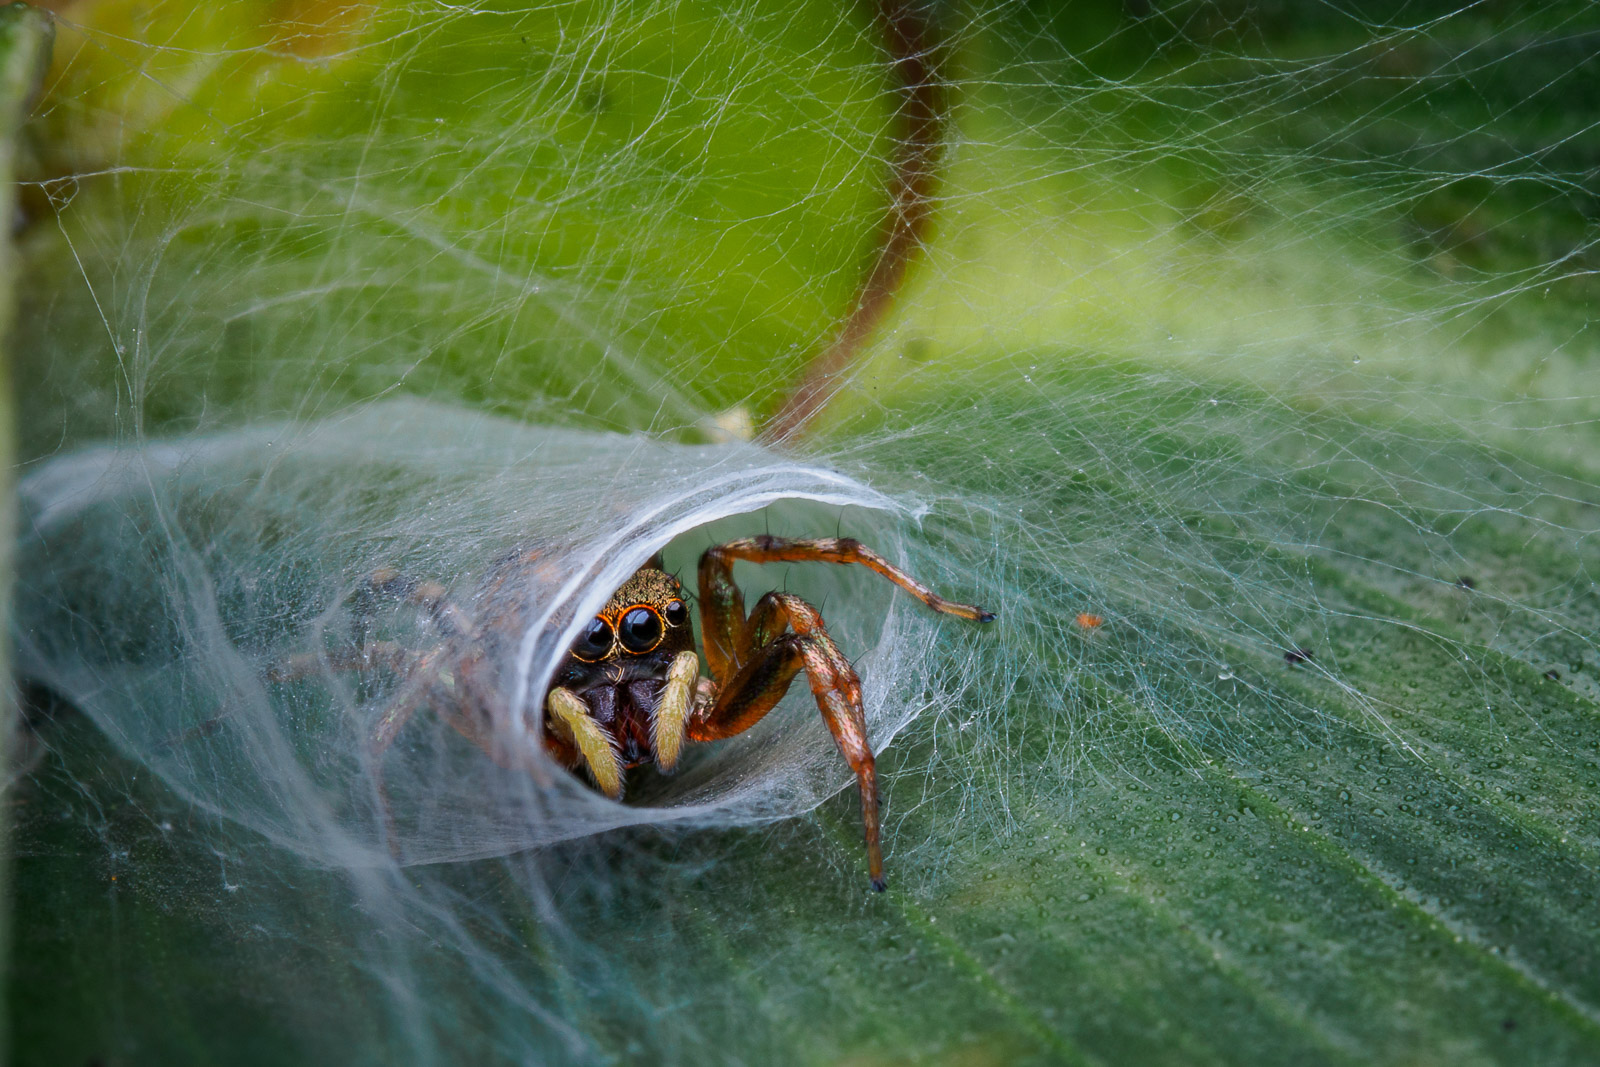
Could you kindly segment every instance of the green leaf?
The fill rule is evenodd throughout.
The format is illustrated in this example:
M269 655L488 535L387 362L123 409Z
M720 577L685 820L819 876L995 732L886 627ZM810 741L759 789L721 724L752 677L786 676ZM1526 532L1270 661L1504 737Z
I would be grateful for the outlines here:
M1592 120L1593 8L1551 5L1518 17L1446 6L1406 27L1320 8L1315 24L1227 5L1127 6L982 12L955 34L962 100L938 233L855 380L805 448L876 487L928 505L906 549L918 574L999 611L993 629L940 628L929 692L948 694L882 752L890 892L867 892L852 791L792 820L719 830L629 829L524 856L379 872L318 869L187 803L69 707L34 691L27 774L13 790L14 908L8 999L17 1062L1523 1063L1590 1063L1600 1048L1600 597L1592 307L1597 239L1574 132ZM680 432L731 404L766 410L843 313L871 246L886 134L885 74L862 12L825 6L575 5L529 12L396 5L356 19L297 4L275 24L230 4L182 18L106 2L57 54L52 103L35 128L43 202L24 234L23 455L30 460L108 434L126 443L282 415L309 421L395 390L567 425Z
M851 296L880 217L886 76L861 15L819 1L735 19L712 3L479 8L468 17L405 3L338 14L315 6L137 4L95 3L87 24L63 28L50 107L38 125L43 183L28 241L36 315L23 322L23 344L57 356L25 364L23 385L38 407L23 440L29 458L83 437L196 428L218 418L323 412L396 390L586 426L676 428L787 382Z

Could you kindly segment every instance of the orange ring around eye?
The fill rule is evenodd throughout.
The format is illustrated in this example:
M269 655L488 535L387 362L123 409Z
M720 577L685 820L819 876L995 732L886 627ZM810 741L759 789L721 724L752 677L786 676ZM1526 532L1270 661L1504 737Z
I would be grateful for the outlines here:
M588 663L596 663L606 658L615 647L617 636L615 626L605 616L596 616L586 627L584 631L569 649L570 654L581 662ZM586 639L596 632L594 628L596 623L602 624L610 639L603 650L584 648ZM583 651L594 651L595 655L591 658L583 654Z
M617 613L616 635L625 651L632 654L647 654L659 646L664 639L666 627L660 612L651 604L640 603L628 606ZM638 611L647 612L650 629L646 629L641 636L630 632L629 620ZM635 620L638 624L644 620Z

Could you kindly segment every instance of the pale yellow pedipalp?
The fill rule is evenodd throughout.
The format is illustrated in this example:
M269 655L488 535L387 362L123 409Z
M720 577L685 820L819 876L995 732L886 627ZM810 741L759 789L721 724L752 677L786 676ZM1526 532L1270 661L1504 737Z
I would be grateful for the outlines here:
M651 722L652 740L658 770L669 773L674 770L680 755L688 718L693 705L692 697L699 674L699 658L692 650L678 653L672 662Z
M559 687L551 690L547 699L547 708L564 733L568 733L585 760L597 787L612 799L620 799L622 792L622 769L611 739L589 714L589 710L580 698L570 691Z

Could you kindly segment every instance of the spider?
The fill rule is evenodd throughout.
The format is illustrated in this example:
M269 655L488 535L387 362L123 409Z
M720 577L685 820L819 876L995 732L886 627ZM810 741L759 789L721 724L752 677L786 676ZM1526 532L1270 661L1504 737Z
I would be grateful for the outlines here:
M859 563L895 583L936 612L978 622L993 622L994 613L944 599L858 541L846 538L803 540L761 536L715 545L704 552L698 564L698 592L708 677L701 675L689 606L679 582L655 556L631 576L584 627L555 670L538 736L545 752L566 769L585 772L602 794L620 800L627 770L651 763L664 774L676 770L684 743L725 739L750 729L778 703L801 670L806 673L818 710L857 780L872 887L885 889L874 756L868 744L859 676L828 633L818 609L788 592L767 592L747 614L742 593L731 577L734 561ZM284 682L323 669L358 670L384 666L402 673L408 684L380 716L370 739L375 763L421 706L431 707L499 764L543 778L539 760L509 748L499 727L508 714L495 666L519 637L527 579L544 564L538 549L514 553L489 570L475 600L480 609L476 619L450 600L439 583L414 581L388 568L372 574L361 591L361 600L400 599L423 608L448 638L442 645L420 654L387 641L363 642L354 657L298 656L271 675ZM388 822L388 799L378 786Z

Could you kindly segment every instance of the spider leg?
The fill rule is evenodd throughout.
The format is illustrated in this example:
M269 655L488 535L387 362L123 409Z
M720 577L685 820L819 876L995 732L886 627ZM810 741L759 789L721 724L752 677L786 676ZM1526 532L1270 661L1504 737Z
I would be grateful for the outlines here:
M372 761L372 775L383 821L385 836L390 854L398 862L402 857L399 831L383 770L383 757L399 733L420 708L426 696L426 687L414 684L383 712L369 737L368 753Z
M397 736L411 720L427 698L429 688L418 679L409 682L389 705L384 710L372 730L369 740L369 751L376 763L381 764L382 758ZM414 678L433 670L438 656L437 652L424 656L410 656L416 665L413 671L407 672Z
M871 549L851 538L789 539L764 535L715 545L702 555L699 568L699 583L703 617L710 613L705 623L708 660L714 636L721 650L737 658L741 649L730 616L742 613L742 599L731 577L732 564L736 559L759 563L789 561L863 565L897 585L936 612L978 622L993 622L995 614L978 607L946 600Z
M388 566L372 571L358 591L357 612L358 618L370 614L374 603L378 598L395 599L423 608L432 620L452 637L467 639L472 637L474 629L470 619L463 610L448 598L448 590L440 583L433 581L419 581Z
M548 788L552 782L543 758L527 749L528 736L505 729L511 717L491 677L486 677L484 657L473 652L458 658L447 668L442 667L432 672L433 683L439 691L438 711L449 725L484 752L497 766L528 774L540 788ZM537 730L537 742L544 751L568 768L578 765L581 753L569 741L560 739L551 731L540 729L537 721L524 718L529 734Z
M620 799L623 787L621 762L611 737L593 718L583 700L569 690L557 686L551 690L547 699L547 707L550 713L549 723L559 739L568 742L576 748L598 788L612 799Z
M674 658L668 670L667 678L651 717L651 739L657 768L665 774L675 770L690 717L695 705L694 697L699 675L699 659L694 651L683 651Z
M702 554L698 568L698 587L702 633L708 670L712 678L719 682L727 680L736 671L748 649L745 634L746 616L742 593L732 578L732 559L721 554L717 545Z
M269 668L267 676L271 682L285 682L301 680L326 670L337 671L357 671L385 667L400 673L409 673L416 654L393 641L368 642L358 649L327 653L308 653L291 656L286 661Z
M859 676L828 634L818 611L796 595L775 592L764 595L741 628L741 641L760 640L745 662L689 720L688 735L691 740L706 741L729 737L749 729L778 703L800 670L806 672L814 700L842 755L856 776L860 796L870 875L874 889L884 890L879 804L874 757L868 742Z
M325 653L298 654L270 668L267 675L270 681L280 683L302 680L325 671L360 671L382 666L408 676L427 666L433 656L422 656L390 640L364 643L359 649ZM382 771L383 756L398 734L418 710L426 695L425 686L413 682L385 709L368 738L367 750L372 762L374 783L389 852L397 861L401 857L398 828Z

